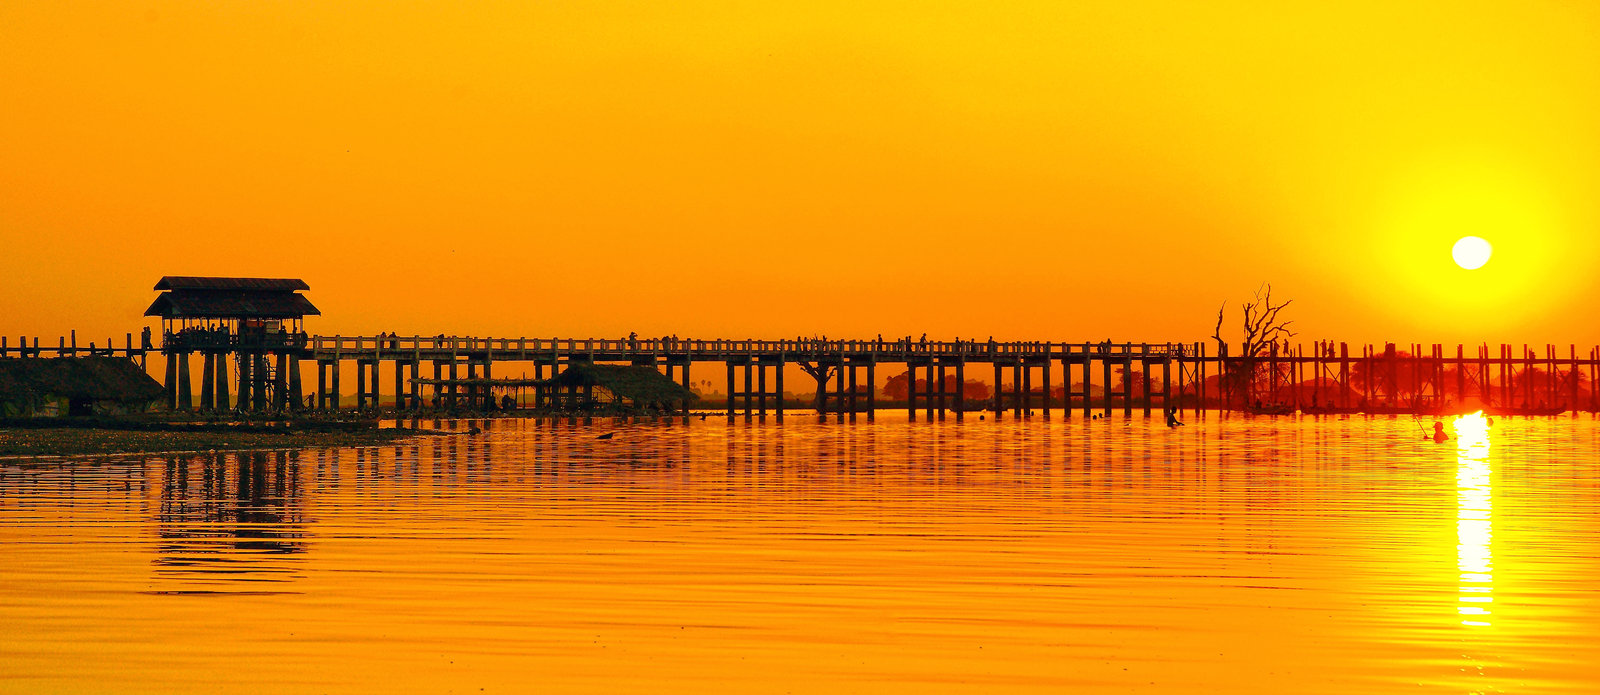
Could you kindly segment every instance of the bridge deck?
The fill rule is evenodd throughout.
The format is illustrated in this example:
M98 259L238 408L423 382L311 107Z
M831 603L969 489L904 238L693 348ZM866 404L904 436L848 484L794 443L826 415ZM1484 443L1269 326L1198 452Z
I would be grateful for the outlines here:
M882 362L963 361L1011 363L1018 361L1058 360L1163 361L1174 358L1194 360L1199 350L1195 344L1163 343L1108 343L832 340L773 340L489 338L442 336L312 336L306 348L319 361L350 360L367 361L480 359L547 362L575 358L593 361L676 362L696 361L719 362L750 359L781 359L785 361L878 361Z

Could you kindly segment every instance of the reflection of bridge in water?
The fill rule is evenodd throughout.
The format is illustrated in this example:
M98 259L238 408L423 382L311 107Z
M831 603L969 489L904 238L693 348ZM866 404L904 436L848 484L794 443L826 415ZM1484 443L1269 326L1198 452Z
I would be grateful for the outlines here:
M305 553L305 516L298 455L290 451L166 457L158 520L159 536L157 574L168 577L224 582L285 580L298 576L293 558Z

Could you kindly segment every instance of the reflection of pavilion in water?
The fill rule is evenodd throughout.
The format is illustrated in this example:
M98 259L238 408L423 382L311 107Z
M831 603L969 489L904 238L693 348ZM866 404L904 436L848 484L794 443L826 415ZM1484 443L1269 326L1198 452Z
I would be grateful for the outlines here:
M229 581L283 581L296 578L294 563L304 551L304 496L300 485L298 456L288 452L247 452L234 455L217 454L167 458L160 503L158 556L155 562L157 575L198 580Z
M1458 466L1457 537L1459 584L1458 611L1463 625L1474 627L1490 627L1492 596L1492 471L1488 458L1490 442L1487 428L1482 421L1469 416L1457 420Z

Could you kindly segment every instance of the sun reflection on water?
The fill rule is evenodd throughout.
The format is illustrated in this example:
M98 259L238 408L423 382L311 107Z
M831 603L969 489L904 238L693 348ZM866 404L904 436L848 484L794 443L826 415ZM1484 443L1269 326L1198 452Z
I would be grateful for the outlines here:
M1463 625L1471 627L1487 627L1491 625L1492 583L1492 471L1489 460L1490 443L1488 422L1480 412L1456 418L1454 425L1458 445L1457 478L1458 489L1457 518L1459 588L1458 609Z

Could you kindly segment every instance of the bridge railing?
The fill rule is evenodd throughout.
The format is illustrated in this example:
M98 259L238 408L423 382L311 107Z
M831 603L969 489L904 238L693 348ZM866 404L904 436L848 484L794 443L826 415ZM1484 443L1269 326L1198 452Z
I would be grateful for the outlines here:
M1184 354L1181 345L1170 343L1076 343L1021 341L927 341L905 338L893 340L754 339L594 338L486 338L463 336L337 336L310 336L305 345L318 354L336 357L461 354L538 355L625 355L630 357L680 355L712 359L725 356L788 355L792 357L840 355L897 358L922 355L966 355L976 357L1059 357L1090 356L1101 358L1152 359Z

